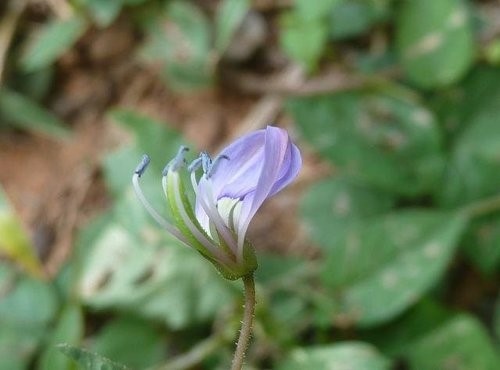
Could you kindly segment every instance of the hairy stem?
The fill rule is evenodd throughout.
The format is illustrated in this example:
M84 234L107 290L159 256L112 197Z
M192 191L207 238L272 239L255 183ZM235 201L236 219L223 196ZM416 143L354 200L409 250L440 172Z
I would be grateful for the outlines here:
M246 350L251 336L251 332L256 301L255 298L255 286L253 274L248 275L243 277L245 299L244 312L240 333L233 359L231 370L241 370Z

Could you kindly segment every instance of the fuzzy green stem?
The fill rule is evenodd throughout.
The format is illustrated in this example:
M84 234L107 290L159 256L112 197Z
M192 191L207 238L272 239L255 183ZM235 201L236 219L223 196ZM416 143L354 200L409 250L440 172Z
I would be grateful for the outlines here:
M252 326L256 301L255 298L255 286L253 274L250 274L243 277L245 299L244 312L240 334L237 344L233 359L231 370L241 370L243 363L245 354L251 335Z

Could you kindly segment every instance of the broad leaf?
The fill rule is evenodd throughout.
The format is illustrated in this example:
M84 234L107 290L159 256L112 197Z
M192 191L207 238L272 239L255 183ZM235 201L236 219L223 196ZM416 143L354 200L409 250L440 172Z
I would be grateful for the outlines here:
M321 19L305 20L300 16L295 13L290 12L281 18L282 28L280 42L282 48L288 56L303 66L306 70L311 71L315 69L324 50L328 36L328 29L326 23Z
M330 34L333 39L342 39L359 35L367 31L372 25L388 16L389 12L389 1L385 0L339 0L331 11L330 20Z
M62 354L57 350L56 346L61 343L67 343L73 345L78 345L83 337L84 327L83 315L82 312L81 307L76 304L68 304L62 311L58 321L54 330L51 334L45 349L40 358L38 366L38 370L44 370L48 369L53 370L66 370L71 367L71 360Z
M234 35L240 25L246 14L250 8L249 0L223 0L218 7L215 20L215 46L218 52L222 55L231 42Z
M79 366L79 369L84 370L126 370L129 369L125 366L112 361L98 354L90 352L86 350L74 347L67 344L58 345L58 349L67 356L74 360Z
M38 36L32 40L21 59L21 65L24 70L28 71L32 71L46 67L53 63L73 45L78 40L85 30L87 25L84 19L78 16L65 20L57 20L47 23L40 32L33 33Z
M474 43L472 31L469 21L468 9L462 0L408 0L402 2L397 17L396 44L404 68L409 78L418 85L425 88L438 87L451 84L461 78L470 66L474 56Z
M405 98L385 94L357 93L352 92L292 99L287 106L303 135L318 152L338 166L343 174L398 194L414 196L420 194L436 187L443 167L439 130L430 112L415 102Z
M383 322L397 315L414 303L430 288L438 281L448 264L457 246L459 238L466 224L464 219L458 215L428 211L403 211L378 218L359 227L353 227L344 235L343 239L329 248L323 271L323 280L331 289L331 308L336 310L329 314L338 325L356 324L362 326L368 326ZM320 309L328 309L328 305Z
M215 269L193 250L162 238L160 227L143 224L139 234L131 234L131 230L112 222L107 227L94 245L88 247L88 255L84 263L80 285L81 296L86 303L95 309L112 309L131 312L143 317L161 320L173 328L180 329L212 318L225 303L232 301L234 292L230 285L219 275ZM137 208L129 212L139 212L141 208Z
M500 265L500 213L496 213L473 221L467 231L462 242L464 252L475 265L485 274L493 274Z
M20 274L4 263L0 262L0 369L19 370L26 369L31 362L35 351L48 329L48 325L54 317L57 307L57 300L54 290L48 284Z
M367 370L391 370L390 361L377 352L373 347L367 344L359 342L346 342L327 346L321 346L297 349L291 352L289 356L278 366L278 370L299 370L306 369L325 370L334 369Z
M169 2L166 14L157 22L151 22L147 33L148 37L141 54L147 60L155 63L160 62L164 65L165 76L171 87L178 90L189 90L206 87L211 83L213 75L213 67L211 57L210 26L205 16L196 6L189 2L179 1Z
M164 357L165 345L159 330L152 324L134 317L126 316L115 319L106 325L94 338L91 348L92 352L99 353L99 354L138 369L144 369L162 361Z
M31 99L11 90L3 88L0 91L0 116L2 120L14 126L34 131L46 135L57 138L66 138L70 132L59 119L50 112Z
M311 238L318 243L320 247L328 248L336 243L345 233L351 227L388 211L394 203L394 199L391 195L360 184L347 178L335 177L313 185L302 199L301 212L305 225Z
M412 369L427 370L443 369L452 368L458 370L493 370L497 369L500 362L499 356L486 331L476 319L467 315L458 315L453 319L448 321L443 325L434 329L421 339L408 345L405 354Z
M123 7L124 0L114 0L110 1L94 0L83 0L84 4L89 11L93 19L99 26L104 27L108 26L115 21Z

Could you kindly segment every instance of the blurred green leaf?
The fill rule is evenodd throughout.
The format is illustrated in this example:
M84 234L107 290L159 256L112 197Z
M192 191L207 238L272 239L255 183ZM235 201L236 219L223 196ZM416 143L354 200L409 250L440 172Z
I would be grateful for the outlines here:
M370 326L389 320L413 304L430 288L437 283L452 257L466 223L462 216L432 211L409 210L393 213L373 220L361 226L352 228L343 235L343 239L329 248L323 271L323 280L332 290L332 307L338 312L331 312L330 317L339 324L354 323L360 326Z
M75 361L79 365L79 369L84 370L124 370L128 369L126 366L116 363L95 353L92 353L86 350L77 348L66 344L61 344L57 346L60 351Z
M32 72L26 72L17 70L12 72L7 76L5 85L24 96L32 99L35 101L42 101L49 93L55 81L55 66L52 65L46 68L38 69Z
M35 277L39 277L43 276L43 269L32 244L20 221L15 214L8 202L1 186L0 187L0 257L6 256Z
M0 369L18 370L27 369L37 347L47 331L47 327L57 311L57 301L55 293L51 286L43 282L18 273L10 266L0 261Z
M342 39L359 35L367 31L372 25L388 16L389 10L389 1L385 0L339 0L330 13L330 35L335 39Z
M445 369L467 370L471 369L478 370L497 370L500 359L486 331L476 319L468 315L458 315L453 319L448 321L443 325L431 331L424 337L408 345L406 349L405 354L412 369L426 370Z
M397 97L386 94L358 93L351 92L303 98L290 99L288 108L304 137L312 144L313 148L340 168L343 174L357 179L385 190L408 196L416 196L436 187L440 178L444 162L442 154L440 133L432 115L426 108L404 97Z
M144 369L162 361L164 354L165 344L159 331L153 324L130 316L126 316L115 319L106 325L96 336L91 347L92 352L98 353L104 356L138 369Z
M500 97L500 69L479 65L470 72L461 84L449 88L432 95L429 100L437 114L443 130L446 134L445 137L452 146L457 138L474 120L483 110L494 110Z
M300 16L295 13L290 12L281 18L282 28L280 42L281 46L288 56L302 65L306 70L311 71L315 69L324 50L327 41L328 33L328 28L323 20L305 20Z
M408 345L426 335L437 327L446 322L453 314L443 306L435 302L428 299L424 299L397 319L385 325L377 327L367 331L362 332L361 338L373 344L385 354L394 358L401 357L404 352L408 350Z
M78 345L83 336L84 330L83 312L80 306L76 304L68 304L62 311L56 326L51 334L45 350L42 354L38 364L38 370L63 370L72 369L71 360L59 352L56 346L61 343L65 343L73 345Z
M458 138L453 149L446 176L438 197L441 204L446 207L455 207L467 204L476 200L499 193L500 185L500 171L498 171L498 160L500 156L500 147L497 142L500 135L500 126L497 121L499 112L498 105L493 109L484 109L476 114Z
M301 203L301 213L310 237L322 247L327 249L338 242L349 228L387 212L392 207L394 200L392 195L374 189L343 177L334 177L316 184L309 188Z
M16 92L3 88L0 91L0 116L2 120L14 126L34 131L46 135L57 138L65 138L69 136L69 131L57 117L34 101Z
M125 109L114 109L109 114L114 121L128 130L132 135L137 147L141 149L151 157L152 161L152 166L161 169L173 158L179 148L183 143L179 133L170 128L164 123L154 120L149 117L137 112ZM139 162L142 157L138 157L134 162ZM109 166L107 170L112 170Z
M140 235L132 235L129 230L116 223L110 223L97 242L89 248L87 257L84 263L80 285L80 292L85 302L95 309L115 309L134 313L142 317L165 321L171 328L180 329L212 318L225 303L232 301L234 292L230 284L220 277L215 269L193 250L162 239L160 228L143 225ZM140 213L140 204L138 208L130 212Z
M499 343L500 341L500 294L499 294L496 300L493 316L493 328L497 343Z
M497 66L500 64L500 39L496 39L494 40L488 44L484 51L486 60L491 64Z
M323 18L328 15L329 15L331 11L336 5L340 0L317 0L313 1L307 0L294 0L294 13L299 17L304 20L308 21Z
M246 14L250 8L249 0L223 0L218 6L215 18L215 47L221 56L232 41L232 38L240 25Z
M278 367L279 370L294 370L313 369L318 370L339 369L343 368L353 370L391 370L390 361L378 353L375 348L367 344L359 342L343 342L343 343L326 346L309 347L301 348L294 350L290 354Z
M54 20L44 25L42 29L38 32L36 37L30 42L21 59L21 66L24 70L29 72L46 67L53 63L71 47L80 37L86 29L87 25L84 19L78 16L65 20Z
M297 294L297 290L310 288L307 285L312 276L317 277L318 267L310 261L306 261L302 258L285 255L266 254L258 254L259 267L255 275L257 284L262 286L262 291L265 297L260 298L257 307L258 315L268 335L273 339L282 343L296 344L298 335L309 323L307 315L308 310L307 303L301 295Z
M500 265L500 213L495 214L479 219L473 221L465 235L462 243L464 252L475 265L485 274L493 274Z
M93 19L98 25L102 27L106 27L110 25L115 21L119 14L124 4L124 0L113 0L109 1L95 0L83 0L84 5L89 11Z
M401 3L397 16L396 41L396 46L399 52L403 66L409 78L419 86L425 88L439 87L451 84L461 78L471 65L474 57L474 43L472 31L469 22L468 9L462 0L408 0Z
M213 76L213 65L211 45L211 31L209 23L205 16L196 6L191 3L177 0L168 3L167 11L164 17L160 17L158 21L150 24L147 33L148 38L142 49L141 55L147 60L155 63L159 61L163 63L166 78L172 88L182 91L206 87L211 83Z

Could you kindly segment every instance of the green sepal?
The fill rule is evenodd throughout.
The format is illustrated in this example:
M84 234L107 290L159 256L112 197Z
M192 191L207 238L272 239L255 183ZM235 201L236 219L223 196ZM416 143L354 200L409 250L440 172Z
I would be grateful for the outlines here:
M188 240L191 246L200 252L203 256L210 256L209 252L203 244L199 242L195 235L190 231L181 215L180 208L182 206L191 221L200 232L209 240L211 240L196 218L191 204L185 192L185 187L181 175L175 171L169 171L167 175L167 181L166 192L167 202L174 218L174 223ZM176 192L180 194L181 204L176 203Z
M196 237L189 229L181 215L180 206L185 210L188 217L195 226L208 240L213 241L213 240L200 225L193 211L193 208L185 192L184 182L180 174L175 171L169 171L167 174L167 181L166 192L167 202L173 216L175 224L186 238L191 246L197 250L201 255L212 263L221 274L225 278L229 280L237 280L255 271L258 265L254 250L248 241L245 241L243 248L243 263L239 264L235 261L230 266L217 259ZM229 247L225 243L222 237L219 236L219 242L213 244L217 244L221 251L232 258L234 258ZM177 203L176 198L176 191L180 196L181 204Z

